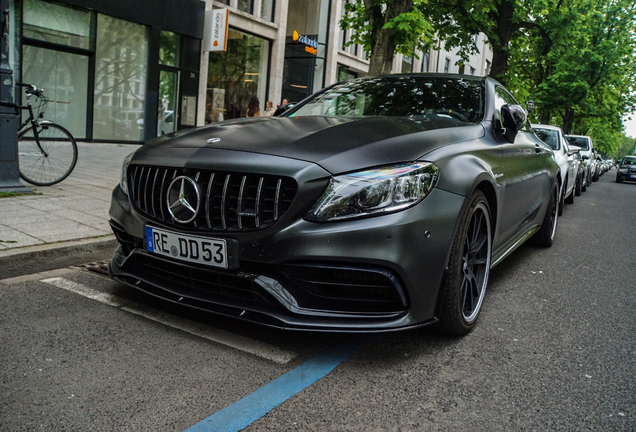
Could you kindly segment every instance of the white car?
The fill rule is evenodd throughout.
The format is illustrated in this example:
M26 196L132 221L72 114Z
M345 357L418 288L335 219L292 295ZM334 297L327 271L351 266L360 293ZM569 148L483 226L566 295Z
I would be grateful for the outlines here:
M549 125L533 124L532 127L536 135L552 149L559 167L561 183L560 198L561 205L559 209L559 215L562 215L563 203L573 204L574 200L577 183L582 181L578 176L580 162L580 158L575 154L581 149L570 149L568 142L562 130L558 127Z

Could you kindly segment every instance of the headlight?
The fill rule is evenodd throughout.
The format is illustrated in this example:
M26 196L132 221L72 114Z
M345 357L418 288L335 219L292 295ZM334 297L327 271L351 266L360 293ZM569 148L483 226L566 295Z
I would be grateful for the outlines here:
M619 172L623 173L627 173L628 169L626 168L621 168L620 167Z
M423 200L430 192L435 185L439 175L439 170L434 164L422 162L394 165L333 177L326 190L306 215L306 219L313 221L331 221L356 218L399 211L414 205Z
M127 170L131 160L135 152L134 152L132 153L131 153L127 156L126 157L123 162L122 170L120 182L120 186L123 192L127 195L128 195L127 181Z

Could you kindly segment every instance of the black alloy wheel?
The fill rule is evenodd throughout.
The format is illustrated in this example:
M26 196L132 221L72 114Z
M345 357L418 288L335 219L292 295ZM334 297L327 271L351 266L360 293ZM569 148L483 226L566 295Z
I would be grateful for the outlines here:
M444 333L452 335L463 335L468 333L474 326L481 310L487 286L491 264L492 242L491 223L489 206L485 195L479 190L472 195L466 210L462 215L452 247L448 268L448 273L442 288L443 299L440 320L437 324L437 329Z
M579 177L576 182L575 186L575 190L574 192L576 196L581 196L582 192L582 187L581 182L582 184L582 179Z

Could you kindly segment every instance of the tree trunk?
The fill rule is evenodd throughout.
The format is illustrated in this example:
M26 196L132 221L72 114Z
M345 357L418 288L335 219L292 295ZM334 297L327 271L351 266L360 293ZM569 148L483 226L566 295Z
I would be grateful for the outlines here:
M370 55L369 74L370 76L379 75L390 74L391 72L394 54L396 46L392 32L389 30L382 30L384 31L379 31L374 34L373 48Z
M497 6L496 13L492 16L497 24L496 36L488 38L493 50L493 58L491 70L489 76L501 82L505 85L505 78L508 66L509 50L509 45L514 28L513 27L513 21L515 4L513 0L502 0L500 4Z
M541 112L540 119L540 123L543 124L549 125L550 124L551 114L549 111L543 111L545 112Z
M394 0L388 3L385 10L379 5L375 4L374 0L364 0L366 13L370 24L373 28L371 34L371 49L370 56L369 75L374 75L387 74L391 73L392 65L396 47L395 37L392 29L383 29L384 25L402 13L412 10L413 6L413 0Z
M574 111L571 107L567 107L569 108L566 108L565 113L563 117L563 125L562 129L565 134L571 134L572 132L573 123L574 119Z

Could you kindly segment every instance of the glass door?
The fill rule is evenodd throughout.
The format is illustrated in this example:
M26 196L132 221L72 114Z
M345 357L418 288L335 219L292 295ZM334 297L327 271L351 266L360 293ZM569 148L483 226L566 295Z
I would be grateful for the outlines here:
M173 132L177 130L178 121L179 81L179 72L170 71L161 69L160 74L157 131L158 136Z

